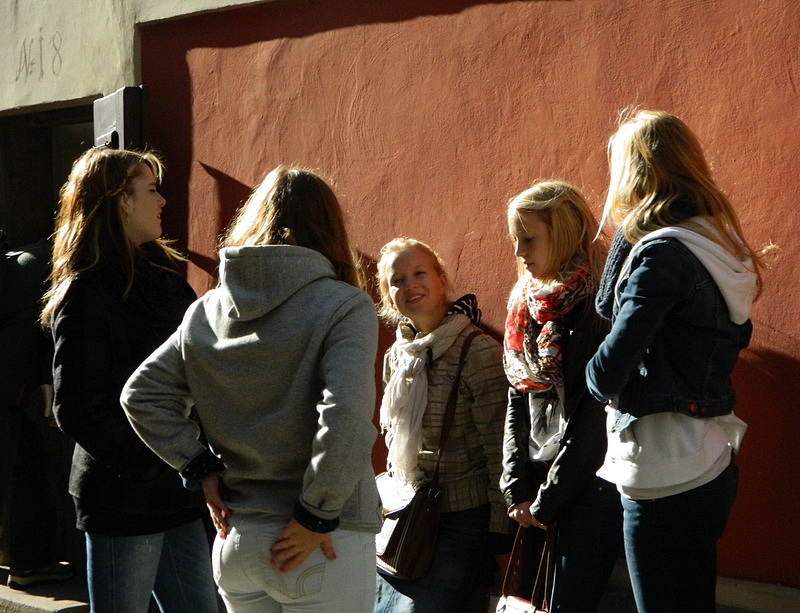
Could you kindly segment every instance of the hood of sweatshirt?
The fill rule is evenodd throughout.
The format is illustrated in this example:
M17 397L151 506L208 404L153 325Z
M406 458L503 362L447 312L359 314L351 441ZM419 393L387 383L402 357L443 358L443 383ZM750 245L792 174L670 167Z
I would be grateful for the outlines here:
M300 289L320 279L337 279L331 262L321 254L308 248L283 245L251 246L223 248L220 253L220 285L218 289L222 310L229 317L235 320L246 321L262 317L282 304Z
M742 325L749 318L755 293L757 279L752 262L749 258L745 261L741 260L718 243L686 227L675 226L660 229L645 236L633 247L631 255L635 255L643 245L654 239L670 237L680 240L698 259L708 271L717 285L727 305L731 322ZM701 226L710 233L716 234L716 229L706 218L694 217L689 222Z

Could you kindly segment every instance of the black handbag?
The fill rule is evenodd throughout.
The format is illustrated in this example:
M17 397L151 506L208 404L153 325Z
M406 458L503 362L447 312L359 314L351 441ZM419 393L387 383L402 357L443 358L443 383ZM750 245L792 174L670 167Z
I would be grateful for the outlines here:
M439 484L439 468L442 451L447 441L454 417L460 379L467 353L474 337L483 332L475 330L466 338L461 351L459 363L444 415L437 454L436 468L431 479L417 488L410 500L396 508L386 508L387 496L383 495L384 517L382 528L376 539L376 563L379 572L403 579L417 579L425 576L430 566L436 546L441 508L441 490ZM386 472L375 477L380 491L392 486L392 477Z

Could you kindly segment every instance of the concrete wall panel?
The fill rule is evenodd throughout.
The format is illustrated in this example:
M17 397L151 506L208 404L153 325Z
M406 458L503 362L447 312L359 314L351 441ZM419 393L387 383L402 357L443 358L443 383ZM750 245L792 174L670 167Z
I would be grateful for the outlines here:
M109 0L101 2L82 0L4 0L0 5L0 87L0 112L15 113L31 107L55 108L97 98L138 82L137 25L196 13L222 9L251 3L255 0Z

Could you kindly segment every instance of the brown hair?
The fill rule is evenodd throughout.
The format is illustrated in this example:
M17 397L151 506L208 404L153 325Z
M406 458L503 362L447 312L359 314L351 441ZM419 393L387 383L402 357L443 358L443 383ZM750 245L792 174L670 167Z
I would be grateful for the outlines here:
M365 285L357 256L351 248L340 203L330 186L319 176L312 171L284 166L278 166L269 173L236 213L233 220L220 241L220 247L272 245L293 245L312 249L322 254L331 262L339 279L360 289Z
M98 268L103 262L122 269L126 279L123 297L129 292L133 283L134 257L139 248L128 239L123 224L120 202L123 193L132 194L132 182L141 172L143 165L149 168L158 182L163 177L164 164L156 153L103 148L94 148L85 152L74 163L67 181L61 189L53 237L52 268L49 291L45 295L41 320L47 326L51 325L55 311L78 273ZM159 238L156 242L168 259L179 260L183 258L164 240Z

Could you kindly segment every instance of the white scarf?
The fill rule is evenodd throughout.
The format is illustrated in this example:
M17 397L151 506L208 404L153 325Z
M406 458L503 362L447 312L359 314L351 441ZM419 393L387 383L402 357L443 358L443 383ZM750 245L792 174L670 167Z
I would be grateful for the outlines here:
M447 316L433 332L419 338L410 337L408 326L401 324L397 329L395 342L390 350L396 366L385 388L380 411L380 424L385 433L385 440L388 450L387 467L395 478L404 483L414 483L424 478L424 474L417 465L422 443L421 429L423 416L427 407L428 391L427 355L430 348L434 360L443 354L453 344L460 333L471 323L469 317L458 313Z

